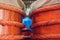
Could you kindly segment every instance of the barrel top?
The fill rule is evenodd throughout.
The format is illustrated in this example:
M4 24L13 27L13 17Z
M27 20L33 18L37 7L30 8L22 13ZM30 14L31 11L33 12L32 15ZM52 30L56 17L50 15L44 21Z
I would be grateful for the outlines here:
M19 13L24 17L26 15L24 11L21 9L11 5L5 4L0 4L0 9L3 9L13 11Z
M44 6L35 10L31 13L30 13L29 17L30 16L31 19L33 15L43 12L54 10L56 10L60 9L60 4L54 4L56 5Z

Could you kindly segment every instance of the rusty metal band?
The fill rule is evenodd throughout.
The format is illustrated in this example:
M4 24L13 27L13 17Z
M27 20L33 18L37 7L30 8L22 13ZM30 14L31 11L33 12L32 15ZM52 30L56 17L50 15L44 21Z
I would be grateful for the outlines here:
M60 20L50 20L48 21L43 21L35 23L30 27L33 28L34 28L38 26L42 26L40 27L45 26L56 25L60 25Z
M34 35L36 37L32 39L47 39L52 38L50 39L56 38L60 38L60 34L46 34L40 35L42 34L38 34Z
M35 10L31 13L30 14L29 16L32 18L33 15L43 12L54 10L59 10L60 8L60 4L54 4L56 5L45 6L41 8L39 8Z
M5 40L8 39L6 40L11 39L9 40L15 39L19 39L30 38L30 36L18 35L0 35L0 39L3 40L1 39Z
M5 26L3 25L11 26L20 27L24 27L24 25L22 23L14 21L10 21L0 20L0 25Z
M21 14L23 17L26 16L25 12L21 9L11 5L4 4L0 4L0 9L4 9L16 12Z

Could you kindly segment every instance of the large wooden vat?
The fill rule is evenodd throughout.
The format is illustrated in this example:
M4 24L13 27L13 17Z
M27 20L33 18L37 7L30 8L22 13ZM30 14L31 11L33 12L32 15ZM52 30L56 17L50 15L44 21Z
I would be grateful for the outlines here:
M0 4L0 39L3 40L20 40L28 36L21 35L21 28L25 27L24 26L22 23L22 20L25 15L24 11L14 6L2 4Z
M30 17L33 21L33 25L30 27L32 28L34 32L33 33L32 38L36 40L60 40L60 4L55 4L57 5L45 6L41 8L37 8L39 9L33 11L30 15Z

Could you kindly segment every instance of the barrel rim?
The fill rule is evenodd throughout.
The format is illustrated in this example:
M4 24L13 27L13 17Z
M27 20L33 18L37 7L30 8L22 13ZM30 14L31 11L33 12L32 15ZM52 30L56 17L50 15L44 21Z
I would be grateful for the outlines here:
M41 22L37 22L37 23L32 24L31 28L33 29L33 28L37 28L41 26L51 26L51 25L60 25L60 20L41 21ZM39 26L37 27L37 26Z
M60 4L53 4L55 5L46 6L39 8L35 10L31 13L29 15L30 19L31 17L32 19L33 15L43 12L54 10L56 10L60 9Z
M25 12L21 9L16 7L16 6L5 4L0 4L0 9L3 9L13 11L19 13L24 17L26 16Z

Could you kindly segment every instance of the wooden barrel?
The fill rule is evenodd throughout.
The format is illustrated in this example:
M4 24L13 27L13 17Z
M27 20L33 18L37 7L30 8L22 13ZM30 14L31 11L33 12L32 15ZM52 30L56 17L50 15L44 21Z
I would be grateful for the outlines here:
M24 11L14 6L2 4L0 4L0 39L3 40L20 40L24 38L24 37L28 37L27 36L21 35L21 28L25 27L24 26L22 23L22 19L23 19L25 15Z
M30 17L33 21L33 23L31 27L32 28L34 32L33 33L32 38L36 40L60 40L60 4L54 4L56 5L45 6L41 8L37 8L39 9L33 11L30 15Z

